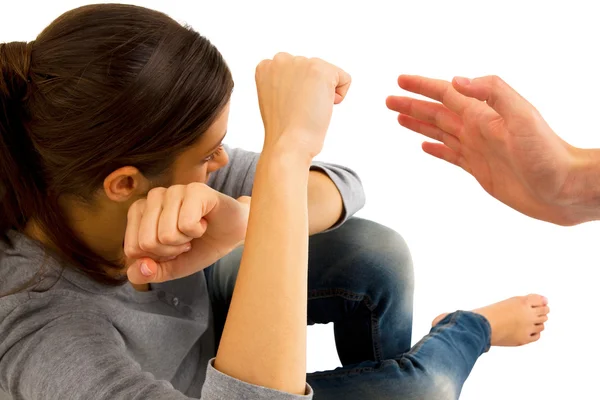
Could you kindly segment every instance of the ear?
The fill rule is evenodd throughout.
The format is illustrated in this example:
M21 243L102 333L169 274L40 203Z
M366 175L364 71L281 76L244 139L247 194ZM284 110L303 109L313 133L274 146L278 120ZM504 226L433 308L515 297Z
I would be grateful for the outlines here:
M117 169L105 178L103 187L106 195L110 200L118 202L125 202L147 191L150 187L150 183L137 168L130 166Z

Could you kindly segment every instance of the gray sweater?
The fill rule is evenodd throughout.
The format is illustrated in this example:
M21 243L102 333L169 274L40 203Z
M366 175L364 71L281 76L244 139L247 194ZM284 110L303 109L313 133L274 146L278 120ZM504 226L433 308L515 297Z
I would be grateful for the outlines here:
M41 247L21 234L10 232L14 247L10 248L0 241L0 295L10 292L34 279L35 285L26 290L0 298L0 387L15 399L86 399L118 400L145 399L174 400L200 398L205 400L268 399L311 399L313 390L307 385L306 396L293 395L249 384L223 374L212 367L212 359L216 353L210 303L204 274L200 272L185 278L155 285L147 292L138 292L128 284L118 287L105 287L71 269L66 269L47 256ZM258 154L235 149L229 150L230 164L212 175L209 183L213 188L233 197L251 194ZM360 180L351 170L338 166L315 163L314 167L324 171L335 183L343 196L346 219L363 206L364 196Z

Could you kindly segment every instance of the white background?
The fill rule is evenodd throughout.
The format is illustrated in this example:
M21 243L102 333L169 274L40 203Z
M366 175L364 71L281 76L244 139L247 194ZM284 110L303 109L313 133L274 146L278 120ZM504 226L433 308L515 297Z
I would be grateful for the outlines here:
M279 51L323 58L346 69L353 77L353 85L344 104L336 107L325 150L320 158L352 167L361 175L368 196L367 207L358 215L386 224L402 234L412 250L416 271L414 342L427 333L431 319L443 311L475 308L507 297L535 292L548 296L551 304L551 318L540 342L520 348L496 348L481 358L463 389L462 399L491 399L596 398L600 356L597 277L600 230L598 222L566 229L533 220L509 209L486 194L471 177L459 169L427 156L420 149L421 137L397 125L396 115L385 108L386 95L401 93L395 82L400 72L450 79L455 75L474 77L489 74L500 75L532 102L565 140L580 147L600 147L598 116L600 86L598 53L600 26L593 2L507 1L297 1L170 1L143 1L131 2L164 11L210 38L223 53L232 70L236 82L227 143L257 151L261 145L261 124L253 81L255 64ZM63 11L89 2L78 1L41 2L35 5L2 0L0 15L0 41L30 40ZM309 371L337 367L338 362L330 326L309 328Z

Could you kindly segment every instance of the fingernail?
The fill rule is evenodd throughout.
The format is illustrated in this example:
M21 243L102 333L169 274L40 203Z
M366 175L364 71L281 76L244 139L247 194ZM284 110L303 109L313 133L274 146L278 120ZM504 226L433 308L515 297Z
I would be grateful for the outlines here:
M468 78L462 77L456 77L454 78L456 83L461 86L468 86L471 82L472 81Z
M185 247L183 251L185 252L189 252L192 248L192 245L188 243Z
M548 299L546 297L542 296L543 300L545 303L546 304L548 304Z
M142 274L143 275L148 277L152 275L152 272L149 268L146 263L142 263L140 267L140 271Z
M171 261L177 258L177 256L173 256L166 258L165 261Z

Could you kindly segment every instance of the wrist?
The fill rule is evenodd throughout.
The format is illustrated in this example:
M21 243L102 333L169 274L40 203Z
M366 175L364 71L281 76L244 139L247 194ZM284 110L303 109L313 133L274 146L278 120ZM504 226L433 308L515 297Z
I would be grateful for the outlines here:
M572 224L576 224L600 219L600 149L582 149L573 147L571 150L571 159L568 177L561 198L566 205L567 211L572 222Z
M295 132L290 132L279 135L276 140L269 140L265 139L261 156L262 158L275 159L281 159L285 160L290 164L303 168L310 168L312 162L317 153L319 153L309 149L309 143L304 143L294 138L301 137L310 137L311 133ZM267 137L271 135L266 134Z
M285 146L269 147L264 148L259 158L256 171L256 179L267 180L273 183L280 189L289 188L298 186L303 188L303 190L307 190L310 168L312 159L301 153L297 152L290 148Z

